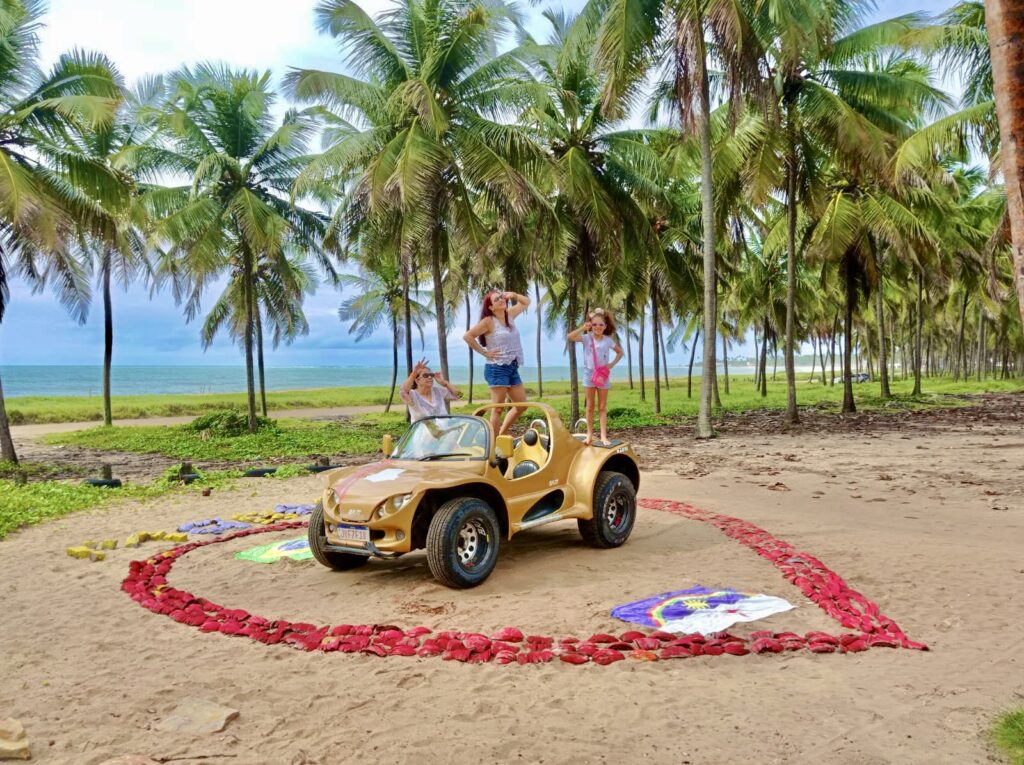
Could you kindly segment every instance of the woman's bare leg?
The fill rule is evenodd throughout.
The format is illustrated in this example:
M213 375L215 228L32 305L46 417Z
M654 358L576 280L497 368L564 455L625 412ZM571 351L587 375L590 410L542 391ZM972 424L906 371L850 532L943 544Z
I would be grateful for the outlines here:
M584 443L590 446L593 442L593 420L595 400L595 393L596 389L592 387L585 387L586 406L586 416L587 434Z
M601 439L603 443L608 443L609 439L607 429L607 402L609 389L598 389L598 406L600 421L600 425Z
M510 409L501 425L499 434L505 434L518 419L526 409L526 407L515 407ZM527 400L525 388L524 384L520 384L506 389L510 400L514 403L523 402Z
M508 387L501 386L489 388L491 403L505 403L509 391ZM498 431L502 421L503 410L499 408L490 409L490 422L495 435L499 435L504 431Z

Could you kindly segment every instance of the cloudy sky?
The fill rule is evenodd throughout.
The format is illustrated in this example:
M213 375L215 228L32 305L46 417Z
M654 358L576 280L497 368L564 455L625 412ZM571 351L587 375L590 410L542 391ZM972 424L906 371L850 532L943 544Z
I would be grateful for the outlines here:
M339 70L339 58L332 39L318 35L313 25L313 0L112 0L52 0L40 35L44 63L48 65L62 52L75 47L106 52L129 82L143 75L163 72L203 60L222 60L235 67L270 69L277 78L291 66ZM114 293L115 339L114 365L241 364L240 351L223 338L204 353L199 345L197 323L187 324L169 294L150 295L142 286ZM49 291L36 295L15 279L10 307L0 330L0 364L99 364L102 356L102 307L98 301L83 327L69 319ZM385 334L357 344L348 337L336 314L341 295L324 286L306 304L311 333L288 347L269 352L269 366L355 364L361 366L390 365L390 340ZM948 0L883 0L877 19L917 10L937 12L949 6ZM546 345L545 362L557 364L564 358L560 341ZM532 311L520 319L521 331L531 336L535 326ZM373 14L387 6L386 0L366 0L362 6ZM426 352L430 357L436 332L430 328ZM584 0L568 3L569 10L578 8ZM682 363L681 351L677 351L672 364ZM539 20L539 9L530 11Z

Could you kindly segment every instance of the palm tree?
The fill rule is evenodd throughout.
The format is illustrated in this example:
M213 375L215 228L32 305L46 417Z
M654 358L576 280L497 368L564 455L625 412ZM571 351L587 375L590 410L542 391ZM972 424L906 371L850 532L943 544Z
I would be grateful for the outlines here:
M173 281L175 298L186 300L186 315L190 320L198 313L203 292L210 282L227 272L230 282L238 282L238 299L245 316L242 344L245 352L249 426L250 433L257 429L254 371L254 349L258 308L257 283L260 274L268 274L292 300L303 293L288 260L288 252L307 252L330 277L335 275L328 252L321 246L327 218L288 201L295 181L306 163L306 144L315 126L312 113L289 110L275 126L272 109L275 97L269 86L270 72L236 71L215 64L201 64L194 69L184 68L172 76L169 96L161 109L157 139L148 152L137 153L154 157L165 170L190 175L191 185L157 190L146 197L155 222L152 242L166 251L160 266L161 275Z
M256 361L261 414L267 416L264 352L264 322L268 323L272 333L271 337L272 347L277 348L282 341L289 345L296 337L308 334L309 328L302 306L304 296L313 292L317 284L317 278L303 258L303 253L297 253L283 263L262 261L257 263L252 282L256 305L254 314ZM244 342L247 312L244 296L243 280L236 278L230 280L208 313L201 329L200 336L204 350L210 347L221 329L226 327L232 339L240 344Z
M74 127L101 128L110 123L122 91L113 67L102 56L77 51L60 57L49 73L38 70L38 24L45 8L35 0L0 0L0 128L0 164L4 180L0 185L0 322L10 301L9 280L13 274L23 277L38 290L51 283L60 301L79 322L86 320L90 291L83 266L74 258L74 243L80 230L102 238L113 238L113 228L101 205L113 205L123 199L124 187L104 166L72 153L47 154L46 147L58 146ZM0 381L0 461L18 462L11 435Z
M385 412L389 412L393 402L398 372L398 350L403 339L403 325L399 320L405 308L401 270L397 258L376 259L367 260L360 275L344 273L338 276L341 289L351 288L354 294L343 301L337 314L342 321L350 321L349 334L355 333L357 343L373 335L386 322L390 331L392 342L392 374L391 387ZM422 345L424 324L433 317L430 308L425 304L412 300L409 305L412 323L418 329Z
M761 93L764 80L764 58L762 46L750 27L747 10L741 0L684 0L678 3L661 0L589 0L586 13L591 24L599 25L597 57L600 69L608 73L604 96L604 107L613 113L622 106L641 84L654 57L664 57L673 72L673 93L681 126L696 133L699 143L703 233L704 285L704 359L697 433L700 438L713 437L711 417L714 378L717 317L717 263L712 148L710 63L722 63L724 89L732 106L738 113L744 91ZM668 39L668 51L661 46Z
M98 271L104 310L103 400L104 425L112 426L111 387L110 383L113 348L113 319L111 283L115 275L124 288L141 273L149 273L151 268L146 251L143 230L146 225L144 209L136 201L147 186L136 179L144 180L151 169L133 163L132 151L150 138L154 128L153 110L164 96L163 79L156 77L143 79L135 88L125 91L125 101L112 122L97 129L83 129L81 125L58 143L47 146L47 153L78 157L104 167L112 178L123 184L122 192L107 205L102 205L102 212L107 216L114 235L112 239L103 240L89 235L88 231L81 231L82 251L89 269Z
M985 21L989 34L993 91L1001 138L1001 165L1007 192L1007 211L1010 223L1013 261L1017 299L1022 323L1024 323L1024 83L1020 74L1024 67L1024 47L1020 44L1024 36L1024 2L1020 0L985 0Z
M546 191L552 213L538 221L538 231L546 224L553 228L544 239L548 244L549 260L562 275L563 289L552 291L552 307L559 310L569 328L579 325L587 299L606 304L625 284L636 285L648 268L646 264L659 256L659 236L653 224L656 210L664 212L668 202L664 189L669 185L657 146L665 132L624 129L602 104L602 80L591 64L596 40L585 17L575 18L546 12L553 29L547 46L524 46L519 54L536 72L541 89L535 91L534 102L526 111L522 119L537 130L549 160L541 185ZM575 347L569 349L571 391L570 418L573 423L579 418L579 382Z
M404 0L374 21L353 0L323 0L315 11L318 29L337 38L347 51L346 63L356 76L302 69L291 72L285 80L292 94L301 101L319 103L354 123L314 164L310 177L331 178L347 192L339 208L349 219L361 218L397 239L406 270L420 254L431 270L441 370L448 375L444 280L453 250L471 251L482 247L487 233L479 215L481 205L509 219L526 215L535 201L522 170L541 158L522 128L501 122L507 105L523 100L519 79L523 69L513 52L497 55L497 43L518 22L511 8L498 1L482 4L472 0L456 0L440 5L432 0Z

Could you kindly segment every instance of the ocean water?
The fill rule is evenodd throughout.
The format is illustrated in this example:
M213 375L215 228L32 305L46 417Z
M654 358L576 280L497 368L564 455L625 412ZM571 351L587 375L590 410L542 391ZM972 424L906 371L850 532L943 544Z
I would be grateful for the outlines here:
M112 395L173 394L201 394L245 391L245 369L241 366L114 366L111 375ZM13 365L0 368L5 398L24 396L100 396L102 392L102 368L98 366L22 366ZM335 387L385 386L391 383L391 367L327 367L310 366L306 367L267 367L266 372L267 390L290 390ZM569 366L553 366L542 369L545 381L569 380ZM450 368L452 381L460 385L468 382L468 366ZM520 370L525 383L537 380L537 367L526 366ZM730 364L730 374L753 375L754 367ZM628 373L624 363L613 369L612 380L625 381ZM687 372L686 366L669 366L670 378L684 377ZM477 365L474 374L474 382L483 384L482 365ZM399 384L403 378L402 365L399 374ZM694 374L699 375L700 367L695 365ZM649 369L646 376L651 379L652 373Z

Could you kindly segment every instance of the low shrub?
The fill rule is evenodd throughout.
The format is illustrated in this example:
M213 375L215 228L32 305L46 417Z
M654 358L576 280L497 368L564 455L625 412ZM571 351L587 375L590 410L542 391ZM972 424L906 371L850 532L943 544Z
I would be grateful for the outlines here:
M211 436L226 437L236 437L249 434L248 414L237 410L223 410L199 416L184 427L188 430L199 433L205 433ZM257 416L257 432L277 431L276 422L268 418Z

